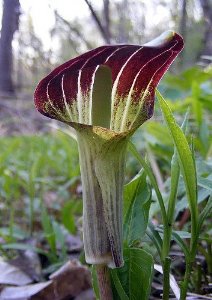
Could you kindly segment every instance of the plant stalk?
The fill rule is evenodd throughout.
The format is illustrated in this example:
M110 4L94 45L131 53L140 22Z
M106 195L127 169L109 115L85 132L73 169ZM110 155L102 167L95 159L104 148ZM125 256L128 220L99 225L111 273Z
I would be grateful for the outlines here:
M170 269L171 261L170 257L166 257L163 265L163 300L169 300L170 284Z
M186 264L186 269L184 279L181 285L181 287L180 300L186 300L186 298L190 277L192 265L193 264L189 261L187 261Z
M82 130L78 130L77 135L79 151L83 193L83 237L85 253L85 258L87 263L97 265L109 265L111 268L123 266L122 229L122 209L123 197L124 175L126 151L128 139L124 136L114 138L97 136L90 128Z
M111 285L109 271L107 265L102 264L100 265L96 265L96 270L98 283L99 289L100 300L112 300L113 298Z
M164 234L162 251L161 258L162 256L163 270L163 300L169 300L170 282L170 272L171 260L169 256L171 239L172 231L172 226L174 218L175 203L176 203L178 185L180 173L180 168L179 166L176 152L175 152L172 159L171 166L171 190L169 198L168 205L166 220L166 223L164 223Z

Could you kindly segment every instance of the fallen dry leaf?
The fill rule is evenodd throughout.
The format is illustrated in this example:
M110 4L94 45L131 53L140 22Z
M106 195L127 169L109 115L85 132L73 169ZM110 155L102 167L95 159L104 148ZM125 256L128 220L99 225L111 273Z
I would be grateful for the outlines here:
M68 298L75 297L82 292L87 290L91 288L91 276L90 272L87 267L83 266L79 262L75 261L69 261L57 271L52 274L49 281L41 283L22 286L23 287L5 287L0 293L0 300L64 300Z
M42 274L42 270L39 256L38 255L35 251L28 249L23 251L21 249L19 252L19 256L18 256L14 259L10 261L11 264L17 267L21 270L31 278L33 282L38 282L43 281Z
M67 297L68 296L75 296L79 295L82 291L89 289L91 286L91 275L89 269L82 265L77 261L75 259L74 261L70 261L68 262L57 271L52 274L49 278L50 279L54 282L54 288L57 292L59 296L60 297L56 300L61 300Z
M7 287L2 290L0 294L0 300L20 300L39 299L47 299L45 298L35 298L32 296L36 295L40 295L41 296L45 290L46 287L52 284L52 281L47 281L49 282L46 282L34 284L18 287ZM52 298L52 300L56 300L56 298Z
M4 261L0 261L0 284L5 285L11 285L22 286L28 284L32 282L32 279L25 273L19 268Z
M88 289L90 290L87 290L79 294L75 299L76 300L95 300L95 298L94 293L92 289Z

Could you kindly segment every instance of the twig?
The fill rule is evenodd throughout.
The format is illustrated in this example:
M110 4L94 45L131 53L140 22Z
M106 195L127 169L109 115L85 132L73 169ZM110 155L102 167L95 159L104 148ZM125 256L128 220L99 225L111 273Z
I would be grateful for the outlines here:
M106 43L110 43L110 41L106 31L99 18L92 5L89 0L84 0L88 7L92 15L92 16L98 27L102 36L106 42Z
M73 26L58 13L57 10L54 10L55 17L59 19L62 22L68 27L70 31L74 32L85 44L88 49L92 49L93 47L90 43L90 42L86 40L80 31L79 29L74 26Z

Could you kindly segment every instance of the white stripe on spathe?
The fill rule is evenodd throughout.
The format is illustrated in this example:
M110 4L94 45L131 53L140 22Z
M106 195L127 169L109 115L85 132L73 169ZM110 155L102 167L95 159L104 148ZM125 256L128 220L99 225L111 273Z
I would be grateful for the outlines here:
M80 83L81 75L82 70L80 70L78 74L77 87L77 100L78 116L78 122L80 123L84 122L82 120L82 95Z
M79 72L78 79L78 85L77 100L77 104L79 116L78 121L80 123L86 123L86 120L83 120L83 115L85 116L87 114L83 114L82 108L83 108L83 101L81 85L81 76L83 69L89 61L93 58L106 50L108 48L103 48L105 49L102 49L98 52L93 55L87 59L81 68ZM90 114L90 108L92 101L91 102L89 105L89 116Z
M113 110L114 103L115 97L115 95L117 88L119 80L120 77L123 71L126 66L130 61L132 57L138 53L143 47L140 47L139 49L134 52L130 56L124 64L120 70L115 80L113 85L111 99L112 97L111 102L112 100L111 107L112 112Z
M67 111L70 118L70 121L73 121L70 109L68 104L67 101L64 89L64 80L65 74L63 74L62 77L61 81L61 85L63 97L64 103L66 108L66 112Z
M120 47L118 48L108 56L104 63L107 63L108 61L117 51L122 50L122 49L128 47L126 46L122 46L124 47Z
M48 89L49 91L49 87L52 81L53 80L59 75L69 68L71 67L69 66L65 68L58 73L54 76L51 79L48 83L46 89L46 93L48 101L55 112L57 116L57 114L63 119L61 120L67 121L64 117L56 108L53 103L50 99ZM71 66L72 66L77 62L79 61L79 59L72 63Z
M97 65L97 66L93 73L90 87L90 95L89 100L90 98L89 109L89 123L87 124L92 125L92 107L93 103L92 99L93 93L93 89L95 78L96 73L98 69L100 66L101 65Z
M55 112L57 116L58 115L59 115L61 119L62 120L66 122L67 121L64 116L59 109L55 107L55 106L51 100L49 94L49 86L51 82L50 80L47 85L46 91L46 95L48 100L48 102Z
M124 126L125 128L127 121L127 116L131 101L131 97L135 83L136 83L137 78L142 70L144 69L144 67L152 61L159 57L165 53L172 50L172 48L178 43L176 42L171 48L164 51L158 55L154 57L150 60L140 69L135 78L131 87L127 100L124 112L121 126L120 131L124 131L125 130ZM169 58L163 63L163 65L158 68L154 73L142 96L143 97L139 100L139 104L138 111L133 121L131 122L130 129L132 128L133 124L136 120L140 112L141 106L147 94L148 94L149 88L152 82L154 77L159 70L164 66Z
M148 64L152 61L160 56L167 51L167 50L154 57L145 63L140 70L139 70L134 79L128 95L125 107L123 114L122 122L120 127L120 131L123 131L127 121L127 117L129 109L131 102L131 97L134 87L135 84L138 77L141 72L146 66ZM143 97L142 96L142 100L138 101L140 102L145 98ZM144 93L144 95L147 91L147 88Z

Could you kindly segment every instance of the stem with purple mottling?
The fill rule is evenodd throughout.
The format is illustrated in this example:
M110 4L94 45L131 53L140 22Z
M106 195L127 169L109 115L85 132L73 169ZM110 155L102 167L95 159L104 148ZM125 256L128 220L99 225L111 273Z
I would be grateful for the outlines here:
M99 288L100 300L112 300L113 298L111 285L109 271L107 266L102 264L103 265L96 265L96 269L98 284Z

